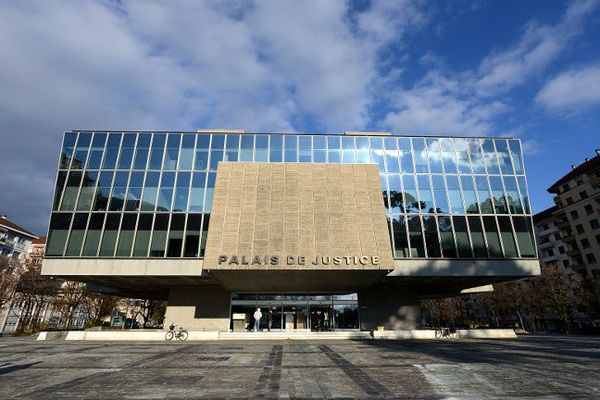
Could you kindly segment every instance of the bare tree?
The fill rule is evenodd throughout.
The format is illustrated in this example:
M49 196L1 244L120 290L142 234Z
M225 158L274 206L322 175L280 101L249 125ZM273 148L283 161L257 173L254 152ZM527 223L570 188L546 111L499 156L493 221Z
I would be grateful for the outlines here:
M61 310L62 318L62 326L65 330L70 324L76 309L80 306L86 295L85 288L86 287L84 283L72 281L65 281L60 288L59 294L55 301L56 307Z

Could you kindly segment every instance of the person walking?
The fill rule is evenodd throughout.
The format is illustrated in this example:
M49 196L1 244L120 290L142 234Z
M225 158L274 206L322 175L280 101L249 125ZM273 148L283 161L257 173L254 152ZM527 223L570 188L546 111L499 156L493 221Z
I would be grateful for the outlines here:
M253 316L255 320L254 325L254 330L255 332L259 331L260 327L260 321L262 317L261 309L259 308L257 308Z

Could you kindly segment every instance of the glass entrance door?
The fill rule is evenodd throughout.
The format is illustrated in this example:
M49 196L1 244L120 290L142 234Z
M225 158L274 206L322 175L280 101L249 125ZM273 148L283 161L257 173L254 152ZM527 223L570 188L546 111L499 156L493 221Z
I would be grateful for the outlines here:
M333 320L332 305L310 305L311 325L311 331L329 331L333 330Z

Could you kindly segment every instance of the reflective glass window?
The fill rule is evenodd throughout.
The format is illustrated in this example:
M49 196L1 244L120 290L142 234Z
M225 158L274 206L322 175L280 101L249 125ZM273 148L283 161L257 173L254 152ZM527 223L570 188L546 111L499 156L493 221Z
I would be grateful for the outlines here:
M150 134L139 134L135 154L134 164L133 168L137 170L145 170L147 165L150 146L151 140L152 138Z
M339 137L333 137L327 137L328 155L328 163L341 163L341 149L340 151L341 146Z
M454 174L458 173L458 165L456 156L454 150L453 139L441 139L442 161L443 159L444 169L447 174Z
M511 214L523 214L523 208L521 204L516 178L513 176L504 176L503 179L506 190L508 206Z
M107 137L106 133L94 133L87 163L87 169L99 169L101 165L101 162Z
M102 168L105 169L113 169L116 167L116 163L119 151L122 133L114 133L109 133L106 148L104 154L104 158Z
M297 162L298 160L297 148L298 148L298 136L284 136L284 149L285 147L284 160L286 162Z
M134 235L137 218L137 214L133 213L124 213L122 218L118 242L116 253L116 257L129 257L131 253L132 249Z
M439 139L427 139L427 148L428 146L427 152L429 164L430 171L433 173L443 173L442 160L442 155L441 150L440 143Z
M318 163L323 163L327 162L326 138L327 137L321 136L313 136L313 162Z
M163 156L166 140L166 134L153 134L152 144L148 167L150 169L156 170L161 168L162 164Z
M475 258L487 258L487 251L484 237L483 228L480 220L478 216L468 216L468 223L472 241L474 254Z
M183 246L183 242L185 222L185 214L179 213L174 213L171 218L168 240L167 245L167 257L181 257Z
M488 174L499 174L500 172L497 158L494 146L494 143L492 139L486 139L482 141L483 154L486 168Z
M243 135L241 139L240 161L253 161L254 145L254 135Z
M452 218L456 237L458 256L462 258L469 258L473 257L469 237L469 233L467 227L466 218L463 216L453 216Z
M370 163L369 149L369 145L368 138L366 137L355 137L357 152L357 159L359 163Z
M498 216L498 223L503 246L506 259L507 258L515 258L518 256L517 249L509 216Z
M410 250L407 237L406 217L401 215L394 215L392 221L393 234L395 250L395 257L406 258L410 257Z
M60 169L68 169L70 166L76 141L77 139L77 134L69 132L64 135L63 147L61 152Z
M385 173L385 165L384 156L383 143L382 138L378 137L369 137L370 146L371 150L370 151L370 158L372 163L377 163L380 171Z
M240 135L234 134L226 135L226 142L225 161L233 162L238 161L239 150L240 144ZM246 157L247 155L248 149L244 149L243 151L246 151Z
M442 175L432 175L433 191L436 209L436 213L449 213L449 208L448 201L446 195L444 180Z
M82 171L70 171L68 177L63 197L60 208L60 210L67 211L72 211L75 207L82 179Z
M89 213L76 213L73 218L73 221L65 254L67 256L79 256L82 248L84 236L86 230L88 219Z
M508 148L507 141L504 139L496 139L495 142L500 168L502 174L514 174L513 166L512 165Z
M96 190L96 182L98 174L98 171L88 171L90 170L84 172L82 180L82 184L79 195L76 208L79 211L89 211L91 208L93 203Z
M441 257L440 243L438 235L436 218L433 216L424 216L423 221L424 231L428 257Z
M467 213L475 214L479 212L478 202L473 181L473 177L468 175L462 175L460 178L461 181L462 191L464 198Z
M411 257L420 258L425 257L425 253L423 240L423 236L420 217L416 215L407 215L408 225L409 237L411 249Z
M207 237L208 233L208 228L210 219L210 215L208 214L204 214L202 226L201 240L200 245L200 254L199 252L200 257L203 257L204 255L206 244Z
M214 173L209 173L207 177L207 185L205 202L204 206L204 210L206 211L210 211L212 207L212 202L214 191L215 184L216 180L216 174Z
M120 211L124 209L125 202L129 175L129 171L119 171L115 173L115 176L111 196L109 206L109 210L114 211Z
M203 211L204 197L205 186L206 180L206 173L200 172L202 173L194 173L192 180L192 185L189 202L189 211L194 211L199 212Z
M177 167L179 153L179 149L181 140L181 134L168 134L167 145L164 159L163 170L175 170Z
M106 221L103 233L99 254L100 257L113 257L116 249L116 242L119 228L120 224L121 214L113 213L108 213L106 219Z
M518 176L517 179L519 190L521 197L521 201L523 205L526 214L530 214L530 207L528 194L526 182L524 176Z
M160 176L159 172L147 172L145 182L141 206L141 211L154 211L156 204L156 200L158 192L158 185Z
M479 203L481 212L485 214L489 214L493 213L492 195L489 189L488 181L486 176L475 176L475 180L479 199Z
M526 217L517 216L513 217L513 222L519 247L521 257L535 257L535 250L533 238L533 231L530 218Z
M134 152L136 141L136 134L127 133L123 135L119 160L117 168L120 169L129 169L131 168Z
M408 151L400 151L399 154L401 166L401 169L403 173L414 173L414 166L413 161L412 152Z
M491 258L501 258L503 257L501 245L495 218L492 216L484 216L483 218L484 226L488 248Z
M157 211L167 211L171 210L171 207L174 189L175 179L175 172L163 172L161 178L159 194L158 193Z
M72 217L72 213L53 213L50 222L48 240L47 238L46 255L49 256L62 256L66 242Z
M189 192L190 178L190 172L179 172L177 175L176 191L174 201L173 207L173 211L183 211L187 210L187 205Z
M208 170L209 166L209 151L210 135L204 135L200 134L196 136L197 140L196 157L195 155L194 170Z
M400 172L400 159L398 150L386 148L385 153L385 162L387 171L391 173L396 173ZM389 143L387 146L391 146Z
M342 137L342 162L347 163L356 163L356 155L355 148L354 137Z
M66 183L67 173L66 171L59 171L57 175L57 178L55 190L53 204L53 210L57 210L62 196L63 194L65 183Z
M77 142L77 146L73 156L73 159L71 165L71 169L82 169L85 167L89 149L91 141L91 133L80 133Z
M224 147L225 135L221 135L213 134L211 142L210 163L210 170L216 171L218 166L218 162L223 161L224 157L224 150L223 152Z
M390 200L390 207L392 212L397 213L402 212L403 203L403 197L401 183L400 175L396 174L389 174L388 177L389 192Z
M200 240L201 228L202 214L188 214L186 225L185 241L184 245L184 249L183 253L184 257L196 257L198 253Z
M312 140L311 136L303 135L298 137L299 141L299 162L307 163L311 162L312 148Z
M398 143L398 147L400 151L405 151L412 152L411 143L411 142L410 138L402 137L398 137L400 138L397 138Z
M448 196L450 203L450 209L452 213L457 214L465 214L465 207L464 209L462 194L459 183L458 176L454 175L446 175L446 180L448 191Z
M492 190L495 209L496 214L508 214L508 209L504 193L501 177L497 176L491 176L489 177Z
M520 143L518 140L509 140L509 147L513 165L516 174L522 174L524 173L522 157L522 153Z
M92 213L89 218L89 222L84 245L82 253L82 256L91 257L96 256L98 251L99 244L105 217L105 213Z
M412 143L414 151L413 153L415 168L416 173L423 173L428 172L427 161L425 147L424 138L413 138Z
M484 174L486 173L485 169L484 160L483 154L481 148L481 143L479 139L468 139L468 145L469 155L471 162L471 166L474 174Z
M93 209L95 211L103 211L107 210L108 206L108 202L114 173L111 171L101 171L99 175L96 191Z
M183 135L179 160L179 170L192 170L194 151L194 145L195 139L194 135L187 134Z
M416 187L415 176L413 175L403 175L404 201L404 212L419 212L419 206Z
M427 213L433 213L434 211L433 197L432 195L430 183L428 175L418 175L418 182L419 204L422 212Z
M279 135L272 135L270 138L270 151L269 162L282 162L283 158L282 159L283 137Z
M471 174L472 172L468 152L468 143L466 139L456 138L454 140L456 153L457 165L459 172L463 174Z
M144 172L140 171L133 171L130 178L129 187L126 199L125 210L130 211L139 211L142 197L142 191L144 179Z
M138 225L135 233L135 237L133 255L135 257L147 257L149 248L151 233L152 230L153 214L147 213L141 213L139 217ZM164 217L164 214L160 215Z
M256 135L255 140L255 161L260 162L268 162L269 149L268 145L269 141L269 137L266 135Z
M386 175L380 175L380 179L384 204L385 211L388 212L390 211L389 206L388 188Z
M440 235L440 240L442 247L442 254L444 258L457 258L457 252L455 244L453 235L451 218L448 216L438 216L438 227Z
M165 255L166 248L167 232L169 224L169 214L156 214L152 234L152 238L150 252L150 257L164 257Z

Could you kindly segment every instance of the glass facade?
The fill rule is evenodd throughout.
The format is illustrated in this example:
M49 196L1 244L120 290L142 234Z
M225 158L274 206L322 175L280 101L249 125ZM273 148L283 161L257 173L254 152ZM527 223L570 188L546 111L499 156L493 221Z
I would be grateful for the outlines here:
M329 135L114 132L65 132L60 159L46 251L48 257L203 258L218 162L371 163L378 165L394 258L532 258L536 256L529 201L520 142L516 139Z

